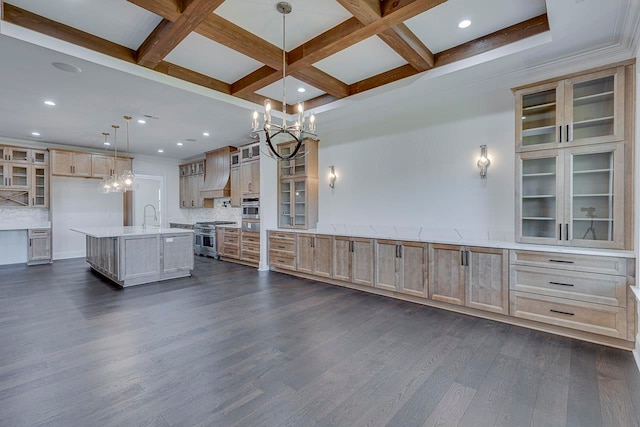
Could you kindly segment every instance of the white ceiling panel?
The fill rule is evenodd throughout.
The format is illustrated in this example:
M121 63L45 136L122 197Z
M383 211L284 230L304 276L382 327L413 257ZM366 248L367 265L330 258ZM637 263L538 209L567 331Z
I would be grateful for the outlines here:
M405 22L405 23L415 34L432 52L437 53L526 20L542 14L546 12L545 0L487 0L479 1L457 0L449 0L442 4ZM471 20L471 25L464 29L458 28L458 23L466 19Z
M162 19L158 16L129 2L120 0L57 0L53 1L33 0L11 0L6 2L31 12L89 33L135 50L140 46Z
M314 64L318 68L346 83L351 84L406 64L406 61L376 36L367 39Z
M261 67L263 64L252 59L236 51L226 47L196 33L191 33L168 55L165 58L166 61L217 79L227 83L232 83Z
M292 104L309 100L324 94L324 92L290 76L285 77L285 92L287 104ZM280 101L282 100L282 80L280 80L256 92L257 93L268 98ZM298 88L304 88L306 91L302 93L298 92Z
M334 0L291 0L292 12L286 16L286 50L288 51L321 34L327 30L352 17L347 11ZM276 9L277 0L226 0L221 6L216 9L215 13L278 47L282 47L282 16Z

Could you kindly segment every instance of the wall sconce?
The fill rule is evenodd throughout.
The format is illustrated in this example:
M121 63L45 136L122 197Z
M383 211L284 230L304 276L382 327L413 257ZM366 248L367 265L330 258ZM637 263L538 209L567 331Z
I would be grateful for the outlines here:
M335 170L333 165L329 166L329 177L328 175L329 181L329 187L334 189L336 178Z
M480 148L481 150L480 157L477 162L477 165L480 169L480 176L482 179L486 179L487 169L490 166L491 162L488 157L487 154L487 146L485 145L481 145Z

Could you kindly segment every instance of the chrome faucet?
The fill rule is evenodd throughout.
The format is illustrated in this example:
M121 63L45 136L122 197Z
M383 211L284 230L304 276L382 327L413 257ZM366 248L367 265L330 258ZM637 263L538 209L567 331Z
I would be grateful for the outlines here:
M146 229L147 225L146 221L147 217L146 212L147 207L151 207L153 209L154 213L154 220L157 224L158 220L157 215L157 212L155 208L152 204L148 204L144 206L143 217L143 221L142 228L145 229Z

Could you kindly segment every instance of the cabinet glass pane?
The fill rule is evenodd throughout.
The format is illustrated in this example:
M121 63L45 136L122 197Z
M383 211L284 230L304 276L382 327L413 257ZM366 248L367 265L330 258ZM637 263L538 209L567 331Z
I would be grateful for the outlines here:
M11 185L16 186L27 186L27 178L28 168L26 167L13 166L12 169L11 181Z
M613 168L614 152L608 152L573 156L572 178L573 182L572 189L572 210L573 238L578 239L611 241L613 237L613 181L614 173Z
M0 186L6 185L5 184L5 166L2 164L0 164Z
M306 207L306 188L305 181L296 181L295 184L294 222L294 225L305 225Z
M260 147L259 145L255 145L250 147L251 155L251 157L255 157L259 156L260 152Z
M522 96L522 145L527 146L548 143L552 143L556 141L556 89L550 90Z
M12 151L12 155L11 157L12 161L27 161L28 159L28 150L21 150L13 149Z
M523 160L522 189L522 236L535 237L555 238L556 229L556 157Z
M281 170L281 177L291 176L293 172L293 162L290 160L284 160L279 162ZM291 146L279 147L279 154L284 157L291 155Z
M288 182L282 182L280 186L280 218L279 220L280 226L289 226L291 223L291 184Z
M46 154L43 152L34 152L33 157L33 161L37 163L45 163L46 158Z
M306 148L305 144L302 144L296 156L295 162L294 173L296 175L305 175L306 171Z
M610 135L614 134L614 92L615 78L613 75L602 78L574 84L573 87L573 139L579 139Z

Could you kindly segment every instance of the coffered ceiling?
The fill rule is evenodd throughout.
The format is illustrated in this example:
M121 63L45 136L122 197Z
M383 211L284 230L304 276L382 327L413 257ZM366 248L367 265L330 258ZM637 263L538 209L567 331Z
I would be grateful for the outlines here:
M133 92L139 98L137 103L129 101L126 113L141 116L180 117L182 124L160 128L155 118L148 121L156 126L155 140L170 137L172 141L203 140L202 133L216 127L216 144L223 145L247 140L248 114L245 108L253 108L267 97L278 103L282 96L282 18L272 0L19 0L1 0L3 13L0 33L32 42L39 35L62 43L61 52L70 53L67 43L81 48L75 59L56 52L48 56L93 72L92 76L63 77L54 68L45 68L52 81L69 80L68 94L75 94L75 105L82 104L82 92L94 103L122 104L108 94L122 91L116 85L132 88L124 97L130 99ZM555 12L579 7L592 13L605 8L595 0L375 0L290 0L294 11L286 17L286 97L290 114L294 103L304 100L306 109L323 111L342 100L361 95L403 79L433 72L547 34L562 37L566 29L556 29L555 22L565 23L569 20ZM621 30L620 11L630 0L612 0L609 13L594 18L614 20L612 28L592 30L611 43ZM30 49L32 55L24 54L24 60L32 65L45 52L8 40L0 34L0 54L20 57L19 53ZM47 141L99 147L102 129L86 129L84 142L58 136ZM93 64L104 62L85 52L97 52L101 58L111 58L112 62L126 64L136 77L114 70L101 70ZM21 94L34 90L18 87L14 81L14 87L0 88L14 93L13 108L0 102L0 110L12 115L13 109L20 110ZM0 118L0 136L20 138L29 129L13 130L15 125ZM45 70L22 70L36 87ZM183 158L198 153L182 148L170 155ZM20 74L20 64L12 64L0 73ZM173 131L191 122L195 127L180 136ZM194 84L211 99L194 99ZM103 75L102 88L89 88L98 75ZM472 21L468 28L457 28L463 18ZM150 147L139 151L150 155L155 149ZM101 111L103 116L114 116L114 112ZM55 42L38 43L50 48ZM213 124L221 116L224 124ZM194 151L203 149L192 144ZM186 87L193 93L182 93Z

